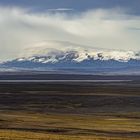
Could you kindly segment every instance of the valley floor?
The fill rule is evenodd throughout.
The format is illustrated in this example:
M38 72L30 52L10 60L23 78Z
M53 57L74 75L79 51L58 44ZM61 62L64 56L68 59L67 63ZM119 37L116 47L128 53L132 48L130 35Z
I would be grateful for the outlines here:
M140 76L135 77L124 78L127 81L113 82L55 82L42 82L35 83L29 82L11 82L0 82L0 140L139 140L140 138ZM105 78L110 79L110 76ZM121 77L123 80L123 76Z

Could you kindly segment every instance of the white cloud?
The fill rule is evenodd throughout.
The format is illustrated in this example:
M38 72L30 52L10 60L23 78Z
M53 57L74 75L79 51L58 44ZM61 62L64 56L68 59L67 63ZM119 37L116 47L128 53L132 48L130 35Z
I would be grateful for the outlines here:
M27 9L15 8L1 7L0 10L0 59L9 59L17 57L27 46L31 46L31 44L36 45L36 42L41 42L45 40L54 40L67 41L83 45L83 47L87 46L111 49L137 50L140 50L139 43L140 45L140 30L136 30L140 28L140 16L129 15L119 9L108 9L110 10L101 9L93 10L81 13L73 13L69 14L64 12L58 12L52 13L48 12L44 13L32 13ZM54 46L58 49L62 46Z
M49 9L46 11L53 12L60 12L69 11L73 11L73 9L67 8L58 8L56 9Z

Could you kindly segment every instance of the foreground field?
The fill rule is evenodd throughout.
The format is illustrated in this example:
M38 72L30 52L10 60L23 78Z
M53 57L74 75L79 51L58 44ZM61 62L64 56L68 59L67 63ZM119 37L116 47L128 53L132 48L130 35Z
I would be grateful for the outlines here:
M124 140L128 139L133 140L138 140L140 137L140 120L137 118L129 118L130 114L127 114L127 117L123 117L123 114L120 114L120 117L117 117L114 113L113 117L106 114L102 114L86 115L80 115L62 114L64 115L56 114L38 114L22 112L23 113L17 112L9 111L7 112L1 112L0 117L1 126L0 129L0 139L15 140L22 140L31 139L44 140L48 139L49 140L86 140L91 140L95 139L100 140L112 139L117 140L125 139ZM132 114L137 117L140 115L136 114Z
M139 140L139 138L125 138L119 137L117 138L101 136L68 136L60 135L48 134L32 133L28 132L24 132L8 131L1 131L1 137L0 139L3 140L127 140L125 139L130 140Z
M71 83L73 82L65 83L56 83L58 82L50 83L27 83L22 82L18 83L15 82L11 83L8 82L0 83L0 140L139 140L140 138L140 81L138 76L131 81L115 83L111 82L103 83L105 82L83 83ZM111 77L107 77L108 79Z

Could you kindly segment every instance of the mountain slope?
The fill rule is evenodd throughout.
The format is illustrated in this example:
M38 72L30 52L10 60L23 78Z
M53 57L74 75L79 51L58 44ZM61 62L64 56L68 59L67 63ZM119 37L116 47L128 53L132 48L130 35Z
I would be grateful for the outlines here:
M35 56L18 58L14 60L3 63L3 65L13 67L55 67L65 68L66 67L89 67L100 67L98 68L105 67L122 67L135 66L139 66L140 64L140 56L137 54L133 52L120 52L116 51L110 52L96 52L88 53L86 50L85 52L69 51L64 52L60 51L62 52L50 52L47 54Z
M2 66L4 67L25 69L23 68L32 69L38 69L45 70L52 69L67 70L65 69L84 71L116 71L123 70L140 69L140 52L129 51L113 50L107 50L103 49L93 48L82 46L79 45L66 42L61 42L47 43L46 45L45 41L43 44L42 42L38 48L37 46L27 50L22 54L22 56L16 59L9 61L3 63ZM87 48L86 50L83 48Z

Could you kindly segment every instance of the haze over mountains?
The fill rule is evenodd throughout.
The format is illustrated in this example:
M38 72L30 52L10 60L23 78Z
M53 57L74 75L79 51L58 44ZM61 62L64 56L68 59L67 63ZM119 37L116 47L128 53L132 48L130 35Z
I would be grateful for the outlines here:
M134 73L134 70L139 71L140 65L140 52L129 51L119 50L114 50L98 48L94 48L89 46L84 47L81 45L68 42L58 41L43 41L45 42L38 43L34 46L33 47L29 47L17 58L16 59L4 62L1 65L1 67L21 69L28 69L43 70L47 71L48 70L68 70L72 71L74 70L82 72L101 72L128 71L133 71ZM86 48L88 49L83 49Z

